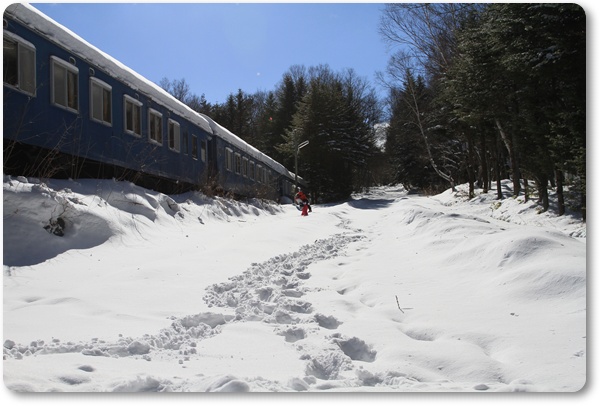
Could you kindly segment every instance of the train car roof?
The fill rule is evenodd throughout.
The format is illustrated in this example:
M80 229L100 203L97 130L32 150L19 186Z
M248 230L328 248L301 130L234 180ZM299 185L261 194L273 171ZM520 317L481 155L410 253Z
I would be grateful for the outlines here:
M229 141L233 145L234 145L260 161L269 163L272 168L280 173L292 176L294 175L285 168L285 167L262 152L241 139L227 129L216 122L206 115L200 113L208 122L212 129L213 134Z
M246 142L207 116L193 110L156 84L141 75L112 57L86 41L70 30L39 11L30 5L17 3L8 6L5 12L25 26L47 38L97 67L103 71L156 101L197 125L209 133L221 138L257 159L267 164L279 173L289 176L294 175L282 165Z

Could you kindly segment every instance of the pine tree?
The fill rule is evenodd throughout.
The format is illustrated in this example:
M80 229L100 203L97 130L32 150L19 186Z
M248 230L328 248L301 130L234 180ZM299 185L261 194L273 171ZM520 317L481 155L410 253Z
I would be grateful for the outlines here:
M386 151L392 164L392 174L394 182L400 183L408 190L425 188L430 186L432 182L432 171L427 169L428 165L427 153L415 126L409 125L412 120L412 113L407 106L406 94L402 89L392 88L390 92L391 107L392 111L390 119L390 125L387 132Z
M212 115L212 106L206 99L205 95L203 94L199 97L196 95L192 95L187 99L186 104L195 111L207 115Z
M373 100L373 93L368 90L363 79L357 78L353 70L339 74L335 73L326 65L309 68L309 78L308 87L302 99L298 104L290 126L285 133L284 142L278 149L291 157L295 156L298 144L303 141L309 141L309 145L300 151L299 173L310 181L312 191L324 200L337 200L349 197L352 192L363 186L368 173L365 168L374 149L373 142L374 127L368 122L378 117L377 107Z
M548 210L548 182L556 176L561 182L564 169L571 169L567 163L572 158L581 160L585 149L585 15L579 6L571 4L500 4L489 6L486 29L494 28L493 37L498 44L503 44L503 50L498 59L500 65L516 85L507 95L518 107L519 115L513 117L514 126L518 128L518 148L523 157L523 168L535 179L543 209ZM585 181L585 169L575 174ZM561 206L559 213L565 212Z
M252 107L252 126L254 146L266 154L279 161L279 153L275 148L281 141L281 134L276 130L275 123L273 118L276 114L277 110L277 103L273 92L268 92L258 91L252 97L253 102Z
M306 91L306 67L299 65L294 65L284 74L275 91L276 109L273 116L273 140L275 143L276 155L280 160L280 162L288 167L293 167L294 163L294 152L286 150L286 145L289 141L286 137L287 132L291 129L293 117L297 110L300 102ZM283 149L287 152L282 153Z

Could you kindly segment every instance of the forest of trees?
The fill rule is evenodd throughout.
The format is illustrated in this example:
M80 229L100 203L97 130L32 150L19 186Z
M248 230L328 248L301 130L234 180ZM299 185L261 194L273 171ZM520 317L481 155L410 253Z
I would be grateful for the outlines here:
M285 73L275 90L249 94L240 89L235 93L231 93L223 104L210 104L203 98L190 94L189 86L184 79L170 81L164 78L159 85L198 112L206 114L244 140L294 171L297 146L304 141L309 141L309 145L301 150L298 165L298 174L310 182L310 191L316 201L335 201L349 197L352 192L375 183L369 173L370 161L377 152L374 142L375 125L383 119L381 106L373 87L351 69L335 73L327 64L307 68L301 65L294 65Z
M499 180L511 178L513 182L513 194L536 194L544 211L549 208L548 187L555 187L558 199L558 215L565 212L564 182L569 182L570 196L577 197L568 203L585 214L586 186L586 23L584 11L577 4L394 4L386 6L380 29L386 41L403 46L391 59L384 79L389 84L391 112L386 151L394 169L393 181L421 188L441 189L468 181L472 198L476 182L486 191L497 181L498 198L502 198ZM533 181L536 190L529 190L529 181Z
M229 95L224 104L212 104L191 93L185 80L163 80L160 85L195 110L208 115L240 137L290 168L294 168L294 156L298 143L309 140L309 145L300 151L299 174L310 182L312 191L322 202L348 198L351 193L376 184L402 183L408 189L434 193L464 182L469 184L470 197L474 196L476 184L486 192L494 187L498 190L498 199L503 198L499 182L503 179L513 179L513 194L538 198L543 210L549 209L548 188L556 190L558 201L557 214L564 214L566 206L582 211L585 219L586 197L586 21L584 10L575 4L465 3L396 3L385 5L378 32L394 50L386 71L378 73L380 84L385 85L389 93L386 100L379 100L371 84L350 69L335 73L326 65L311 67L291 66L274 90L248 94L241 89ZM384 149L376 146L376 124L387 122Z

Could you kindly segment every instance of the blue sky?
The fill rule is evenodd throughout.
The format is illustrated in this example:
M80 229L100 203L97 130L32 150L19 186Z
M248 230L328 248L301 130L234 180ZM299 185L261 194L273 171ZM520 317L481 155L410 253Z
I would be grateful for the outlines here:
M273 90L284 74L292 65L314 66L327 63L335 72L352 67L359 76L366 78L384 96L384 91L375 80L375 71L384 71L389 57L386 46L378 33L378 25L383 3L192 3L33 3L34 7L77 34L84 39L155 83L166 77L171 80L184 78L195 95L204 94L210 103L224 102L228 95L240 89L250 94L258 90Z

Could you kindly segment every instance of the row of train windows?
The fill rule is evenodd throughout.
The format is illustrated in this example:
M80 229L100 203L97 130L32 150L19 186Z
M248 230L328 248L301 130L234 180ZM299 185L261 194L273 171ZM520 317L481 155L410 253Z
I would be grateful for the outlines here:
M3 79L5 83L35 97L36 90L35 79L35 46L6 31L4 35L3 69ZM79 91L78 86L79 69L72 64L51 55L51 103L73 112L79 112ZM90 77L90 115L91 119L108 126L112 126L112 87L106 83L94 77ZM185 130L182 143L180 123L168 118L167 140L169 149L180 153L182 148L185 155L191 153L193 158L198 159L200 151L200 160L206 162L206 142L202 141L198 152L198 136L192 135L191 141L191 151L189 151L188 134ZM143 103L128 95L124 95L124 120L125 132L138 137L142 136L141 124ZM148 128L150 141L157 144L163 145L163 115L158 111L148 107Z
M257 165L252 161L238 153L234 153L232 149L228 148L225 148L225 164L226 170L259 182L267 184L272 181L272 171L266 168L261 165Z
M286 180L285 180L283 184L283 195L290 195L292 194L294 189L294 185L290 182Z

